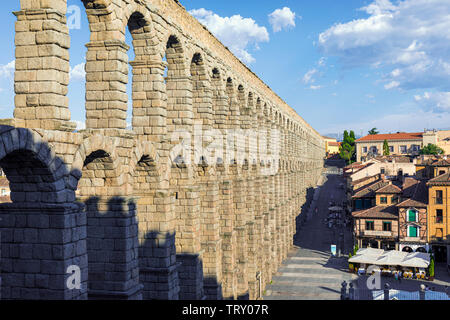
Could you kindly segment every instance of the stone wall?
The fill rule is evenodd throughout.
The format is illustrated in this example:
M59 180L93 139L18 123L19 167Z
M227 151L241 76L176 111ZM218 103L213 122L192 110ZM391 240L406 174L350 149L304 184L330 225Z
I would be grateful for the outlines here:
M65 15L67 5L65 0L21 0L21 11L16 12L16 58L14 119L3 120L0 129L0 164L11 184L11 204L0 206L2 299L87 299L258 299L292 246L296 219L304 203L307 190L315 186L323 168L324 144L323 138L174 0L137 1L131 0L83 0L89 20L91 36L86 57L86 130L75 132L68 108L69 38ZM77 266L81 276L79 289L68 289L72 274L66 270ZM133 96L127 97L128 64L133 68ZM126 129L126 114L129 98L133 109L132 130ZM124 43L126 27L133 36L133 49ZM135 61L128 61L128 49L135 51Z

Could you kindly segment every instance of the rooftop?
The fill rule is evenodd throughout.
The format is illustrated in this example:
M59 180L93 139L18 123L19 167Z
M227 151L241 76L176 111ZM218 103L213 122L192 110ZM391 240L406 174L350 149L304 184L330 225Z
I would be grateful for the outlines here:
M398 217L397 209L393 206L376 206L371 208L363 210L352 212L352 216L356 218L370 218L391 219L397 219Z
M422 141L423 135L423 133L396 133L394 134L384 134L372 135L368 135L357 140L355 141L358 142L375 141L379 141L383 142L385 140L389 141L404 140L418 140Z
M394 185L390 184L389 184L377 190L376 193L391 194L398 194L402 193L402 190L398 187Z
M450 172L445 174L444 174L437 177L428 181L427 185L432 185L430 186L437 185L450 185Z

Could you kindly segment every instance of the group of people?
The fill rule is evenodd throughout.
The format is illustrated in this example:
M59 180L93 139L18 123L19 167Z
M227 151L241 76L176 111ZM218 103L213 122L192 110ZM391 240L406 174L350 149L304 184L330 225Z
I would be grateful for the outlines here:
M400 270L396 272L394 272L394 276L395 280L399 282L400 283L401 283L401 279L403 274L401 270Z

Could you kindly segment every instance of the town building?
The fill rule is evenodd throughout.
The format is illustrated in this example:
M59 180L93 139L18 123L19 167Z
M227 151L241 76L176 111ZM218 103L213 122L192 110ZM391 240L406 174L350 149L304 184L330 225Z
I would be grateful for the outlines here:
M442 149L444 150L444 154L449 156L450 152L450 130L443 130L439 131L435 130L425 130L424 134L423 135L423 146L427 146L428 144L432 144L436 145Z
M444 174L450 172L450 161L446 156L440 157L432 156L427 157L423 157L417 161L416 165L416 174L419 178L428 179L432 179L439 176Z
M404 187L404 189L401 202L397 205L399 216L399 250L409 252L428 252L430 248L429 248L427 235L428 205L428 192L426 184L426 181L422 181L411 179L409 185Z
M327 155L339 154L340 143L336 141L338 140L335 138L334 138L323 136L323 138L325 141L325 146Z
M429 202L428 209L429 214L428 219L428 241L430 244L435 255L436 262L446 262L450 267L450 172L438 176L428 181L427 185L428 187Z
M355 181L360 185L367 183L354 191L351 204L354 223L354 231L355 241L359 247L368 247L391 250L426 252L429 248L427 236L427 221L428 203L426 182L415 177L403 176L388 179L385 175L380 174Z
M2 169L0 167L0 203L4 203L11 202L10 195L10 189L9 182L5 175L4 174Z
M358 180L378 174L382 174L387 177L406 176L414 176L416 173L416 161L414 158L407 156L378 156L353 167L349 167L343 168L347 179L353 181Z
M383 154L383 147L385 139L388 142L390 155L409 155L414 156L419 155L420 150L423 146L423 133L399 133L392 134L386 134L368 135L355 141L357 161L363 161Z

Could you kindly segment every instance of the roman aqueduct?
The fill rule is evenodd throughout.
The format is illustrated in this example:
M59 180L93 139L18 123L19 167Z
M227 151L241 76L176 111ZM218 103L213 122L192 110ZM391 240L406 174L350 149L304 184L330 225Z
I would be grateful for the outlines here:
M324 143L320 135L241 62L175 0L79 0L87 14L91 33L86 56L86 130L76 131L68 107L69 59L70 40L66 16L67 0L20 0L21 9L16 13L15 40L16 54L14 119L0 120L0 164L10 182L12 203L0 204L1 258L0 259L1 299L258 299L292 246L298 216L305 201L307 189L315 187L323 168ZM126 127L128 99L132 99L132 129ZM126 94L129 64L132 66L132 98ZM69 286L71 278L78 270L80 286ZM126 27L133 36L132 49L125 42ZM135 61L128 61L128 49L134 50ZM224 146L221 150L208 147L214 142ZM253 138L235 132L256 133Z

